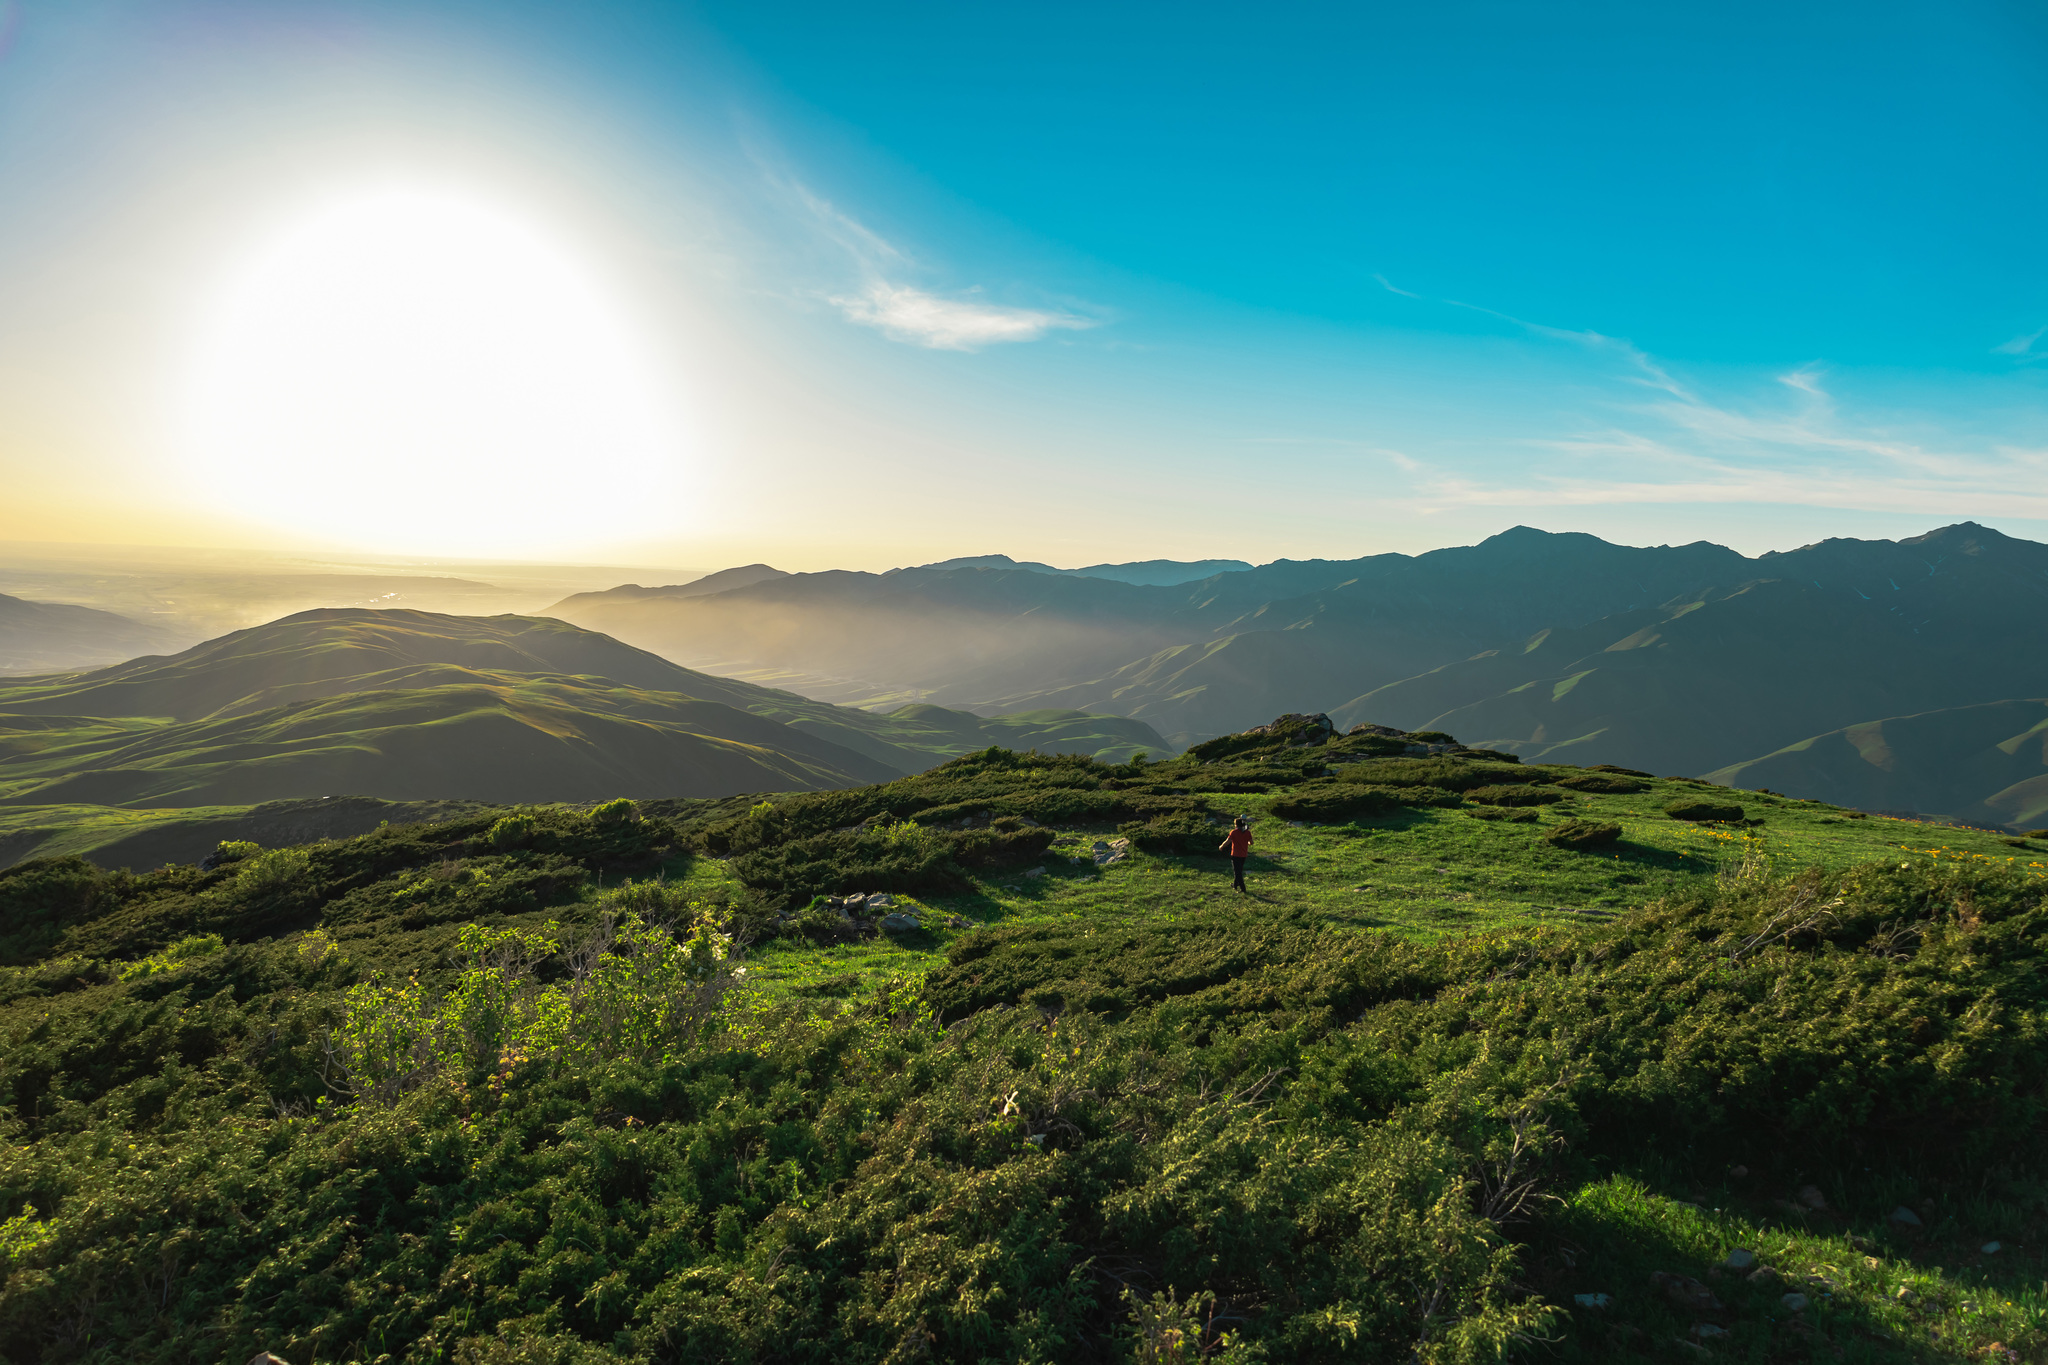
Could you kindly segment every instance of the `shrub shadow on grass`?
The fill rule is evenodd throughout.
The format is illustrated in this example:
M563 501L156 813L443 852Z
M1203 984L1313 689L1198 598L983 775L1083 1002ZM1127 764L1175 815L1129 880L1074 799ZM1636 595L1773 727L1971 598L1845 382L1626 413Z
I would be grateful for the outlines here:
M1916 1359L1920 1354L1898 1339L1876 1296L1842 1291L1812 1274L1813 1248L1788 1256L1770 1250L1787 1246L1784 1235L1652 1193L1631 1177L1621 1176L1581 1188L1530 1240L1528 1261L1533 1287L1567 1311L1556 1349L1567 1360L1640 1353L1707 1360L1689 1348L1698 1345L1720 1359L1762 1362L1790 1358L1888 1362ZM1757 1265L1740 1272L1724 1267L1726 1257L1738 1248L1752 1252ZM1580 1294L1612 1296L1606 1308L1591 1308L1574 1301ZM1810 1304L1799 1312L1785 1306L1787 1293L1804 1293Z

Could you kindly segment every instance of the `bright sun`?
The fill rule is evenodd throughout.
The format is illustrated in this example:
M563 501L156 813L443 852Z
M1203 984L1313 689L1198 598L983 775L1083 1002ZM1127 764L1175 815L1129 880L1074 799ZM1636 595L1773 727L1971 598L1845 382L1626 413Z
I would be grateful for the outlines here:
M236 273L204 320L185 392L185 440L208 500L270 524L379 549L416 553L518 555L658 534L673 522L679 442L663 386L627 318L576 260L549 238L489 204L431 189L389 188L336 199L294 221Z

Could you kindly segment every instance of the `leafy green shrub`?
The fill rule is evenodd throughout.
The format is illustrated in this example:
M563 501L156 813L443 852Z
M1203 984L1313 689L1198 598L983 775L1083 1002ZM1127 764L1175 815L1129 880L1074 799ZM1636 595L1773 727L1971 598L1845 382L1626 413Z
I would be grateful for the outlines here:
M1413 790L1397 791L1373 787L1333 786L1306 789L1275 799L1269 809L1278 818L1320 823L1337 823L1382 816L1406 803Z
M259 893L291 887L296 882L305 877L311 866L311 856L306 848L292 847L257 852L242 859L237 865L235 884L238 889Z
M618 798L596 806L590 813L591 822L600 826L622 825L637 822L641 817L638 805L629 798Z
M1524 785L1487 785L1469 789L1461 793L1466 800L1486 805L1518 807L1529 807L1554 804L1565 798L1561 792Z
M1481 786L1535 783L1546 781L1548 777L1546 770L1502 764L1472 762L1446 755L1438 757L1373 759L1343 766L1338 771L1339 780L1377 786L1429 786L1451 791L1461 791Z
M262 852L261 845L253 841L225 840L218 843L213 855L216 865L224 865L245 860Z
M1622 834L1622 828L1619 824L1577 819L1569 819L1545 831L1541 837L1546 842L1559 847L1576 850L1608 848L1618 842Z
M1464 812L1468 817L1484 821L1515 823L1537 823L1540 817L1534 809L1481 808Z
M1456 744L1455 739L1447 733L1438 731L1422 731L1413 733L1409 736L1410 742L1425 744Z
M504 817L496 821L486 833L484 841L490 848L502 852L523 846L532 836L537 822L532 815L522 813Z
M33 962L55 947L67 931L118 908L125 885L117 874L108 874L80 857L31 859L0 871L0 965Z
M1587 766L1586 771L1646 779L1652 778L1654 775L1648 772L1607 764L1597 764Z
M1742 806L1703 801L1676 802L1666 806L1663 811L1668 817L1675 820L1705 823L1732 823L1742 821L1746 815Z
M1647 790L1648 783L1619 773L1589 772L1553 778L1554 785L1578 792L1593 794L1632 794Z
M146 958L124 965L118 974L123 981L135 980L175 970L189 961L219 952L226 946L218 934L206 934L187 937Z
M1118 828L1119 835L1132 841L1135 846L1146 851L1161 854L1198 854L1215 852L1224 830L1209 817L1195 810L1180 810L1163 813L1145 821L1126 823Z

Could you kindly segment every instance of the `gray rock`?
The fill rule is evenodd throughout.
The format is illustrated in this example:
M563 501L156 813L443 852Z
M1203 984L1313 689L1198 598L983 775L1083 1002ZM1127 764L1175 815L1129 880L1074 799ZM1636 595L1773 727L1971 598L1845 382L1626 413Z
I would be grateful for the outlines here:
M893 896L885 893L870 893L866 898L865 907L871 913L885 909L893 908L894 902Z
M1989 1255L1998 1253L2002 1248L2002 1243L1995 1240L1983 1244L1980 1248L1981 1254Z
M1026 878L1041 878L1048 874L1045 866L1039 866L1027 870L1022 874Z
M1795 1291L1781 1296L1781 1303L1787 1311L1796 1313L1802 1311L1808 1307L1810 1301L1806 1295Z
M1893 1210L1889 1217L1890 1221L1898 1223L1904 1226L1917 1227L1922 1225L1922 1221L1918 1215L1908 1207L1901 1205Z
M1612 1296L1603 1292L1595 1293L1583 1293L1574 1295L1574 1302L1581 1307L1597 1310L1604 1310L1612 1304Z
M891 932L901 932L922 929L922 922L917 915L908 912L898 911L887 915L881 919L880 926L883 930Z
M1827 1209L1827 1202L1821 1190L1812 1185L1807 1185L1800 1188L1797 1195L1798 1201L1806 1207L1817 1211Z
M1692 1337L1702 1341L1726 1337L1730 1335L1727 1329L1712 1323L1696 1323L1691 1330Z
M1722 1263L1724 1268L1735 1271L1747 1271L1755 1267L1757 1262L1754 1253L1746 1249L1737 1248L1729 1252Z

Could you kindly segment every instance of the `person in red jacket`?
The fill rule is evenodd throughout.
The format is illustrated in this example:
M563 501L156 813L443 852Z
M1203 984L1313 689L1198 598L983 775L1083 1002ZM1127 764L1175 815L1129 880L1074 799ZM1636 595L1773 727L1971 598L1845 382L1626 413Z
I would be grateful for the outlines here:
M1253 841L1247 818L1241 816L1236 818L1233 826L1219 848L1230 856L1233 865L1234 879L1234 889L1242 892L1246 890L1244 876L1246 860L1252 847Z

